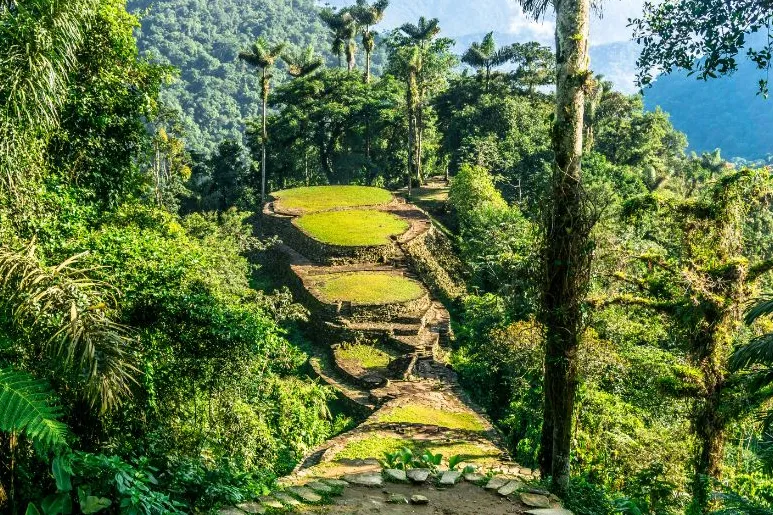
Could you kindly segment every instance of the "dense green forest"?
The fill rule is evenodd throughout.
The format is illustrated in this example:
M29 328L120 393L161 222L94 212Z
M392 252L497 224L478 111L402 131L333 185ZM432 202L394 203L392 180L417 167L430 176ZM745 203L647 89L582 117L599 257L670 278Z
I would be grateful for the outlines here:
M695 155L664 110L646 111L642 96L622 94L587 68L589 0L562 0L557 15L558 52L532 41L499 46L491 33L457 56L439 21L422 17L391 32L378 29L388 2L359 2L335 11L308 0L199 1L79 0L0 1L0 415L0 511L17 514L121 513L134 514L205 513L266 495L323 441L355 426L363 417L344 407L335 388L312 376L313 314L281 281L275 263L277 243L261 215L265 194L302 186L365 185L391 190L424 208L451 251L464 293L437 295L450 313L455 340L445 352L462 385L491 418L515 462L542 473L533 487L555 492L575 515L773 514L773 344L771 167L727 163L718 152ZM770 67L769 53L744 54L741 34L763 30L770 6L733 0L680 0L678 9L648 4L634 28L646 41L639 68L686 69L718 80L748 57L761 75ZM427 183L448 183L448 197L424 198L422 193ZM737 26L720 15L728 1L748 23ZM523 1L524 9L539 18L552 3ZM689 41L700 42L703 60L690 59ZM765 90L765 80L748 85Z

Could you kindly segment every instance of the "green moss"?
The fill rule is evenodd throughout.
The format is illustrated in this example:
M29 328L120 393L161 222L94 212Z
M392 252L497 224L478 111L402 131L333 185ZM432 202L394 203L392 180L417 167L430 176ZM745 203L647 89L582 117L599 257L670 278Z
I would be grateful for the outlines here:
M388 244L391 237L403 234L409 227L408 222L390 213L373 210L344 210L320 212L304 215L295 220L296 225L312 237L324 243L343 246L375 246Z
M356 207L386 204L392 200L392 194L384 189L362 186L312 186L279 191L272 194L280 208L309 212L320 211L341 207Z
M379 417L379 422L390 423L429 424L454 429L473 431L482 431L486 429L479 417L471 413L465 413L445 411L423 405L415 404L411 404L398 407Z
M380 346L360 344L350 344L342 346L336 350L336 354L340 359L357 362L362 368L366 369L383 368L387 367L396 354Z
M386 453L392 453L404 447L411 447L411 440L392 437L387 437L378 434L374 434L365 438L348 443L345 448L335 455L335 460L346 459L364 459L371 458L382 459Z
M341 301L369 305L399 303L417 299L424 295L425 291L420 283L404 277L384 272L352 272L354 273L336 274L317 284L317 288L322 296L330 302Z

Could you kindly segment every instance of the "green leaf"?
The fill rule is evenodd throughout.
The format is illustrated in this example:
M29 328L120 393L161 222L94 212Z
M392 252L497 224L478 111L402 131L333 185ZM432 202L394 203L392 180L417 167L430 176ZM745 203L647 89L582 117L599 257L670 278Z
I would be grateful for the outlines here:
M52 472L54 476L58 492L70 492L72 489L71 476L72 478L72 471L70 465L67 461L67 459L62 456L58 456L54 458L52 465Z
M69 493L63 492L47 496L41 503L41 508L45 515L68 515L72 513L72 501Z
M25 515L41 515L40 512L34 504L30 503L29 503L25 512Z
M80 503L80 507L82 512L87 515L99 512L107 508L112 504L111 500L103 497L92 496L90 495L85 497Z

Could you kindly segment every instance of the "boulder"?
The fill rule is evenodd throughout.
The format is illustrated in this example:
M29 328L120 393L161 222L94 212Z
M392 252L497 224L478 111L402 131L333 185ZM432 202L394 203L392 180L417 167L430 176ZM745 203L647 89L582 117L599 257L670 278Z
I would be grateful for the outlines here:
M322 496L321 496L310 489L305 487L293 487L287 490L297 497L302 501L306 503L313 504L318 503L322 501Z
M426 505L429 503L429 499L425 496L416 494L416 495L411 496L410 501L411 504L418 505Z
M485 489L490 490L498 490L507 484L510 480L505 478L499 477L492 477L484 487Z
M281 509L285 507L280 501L273 497L260 497L260 501L266 508Z
M237 507L240 510L249 514L253 514L262 515L266 513L266 508L261 504L254 502L249 502L247 503L238 504Z
M443 486L451 486L455 485L457 481L461 478L461 472L457 471L453 471L449 470L450 471L445 471L442 475L440 479L439 484Z
M284 505L291 508L293 507L300 506L301 503L296 499L289 495L283 492L276 492L271 495L279 501Z
M304 485L308 488L312 490L316 493L322 495L330 495L334 493L334 488L322 482L315 481Z
M386 480L392 482L396 482L400 483L407 482L407 476L405 470L397 469L384 469L383 474Z
M349 483L357 485L364 486L380 487L383 483L383 479L380 473L363 473L362 474L346 475L343 479Z
M477 484L484 482L486 480L486 476L476 473L466 473L468 474L464 474L464 479L469 482Z
M408 500L404 495L396 493L392 493L387 500L388 503L393 504L408 504Z
M496 491L503 496L507 496L512 494L519 490L524 486L522 482L518 481L511 481Z

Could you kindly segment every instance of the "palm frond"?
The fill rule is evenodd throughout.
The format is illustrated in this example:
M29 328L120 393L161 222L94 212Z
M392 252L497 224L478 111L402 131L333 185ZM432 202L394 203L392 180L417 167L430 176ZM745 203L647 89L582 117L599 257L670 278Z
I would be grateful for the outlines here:
M61 408L51 403L52 391L46 383L36 379L24 372L14 370L10 368L0 368L0 430L7 432L20 432L24 434L37 446L46 450L54 450L67 447L67 440L69 433L67 426L59 421L61 414Z
M769 365L773 364L773 334L766 334L752 340L751 342L736 349L731 357L729 365L732 371L737 371L755 365Z
M768 295L762 297L755 302L747 311L744 319L747 324L751 324L760 318L773 314L773 295Z
M93 270L76 266L84 254L76 255L53 267L47 267L40 264L35 255L35 246L33 242L23 253L0 247L0 290L4 295L5 307L10 310L15 323L22 327L39 331L48 337L41 344L41 351L66 368L77 372L84 382L86 396L94 406L98 402L103 411L116 407L122 399L130 395L130 387L138 370L134 367L131 351L133 340L129 329L112 321L109 314L116 306L116 290L107 284L91 279L88 274Z

